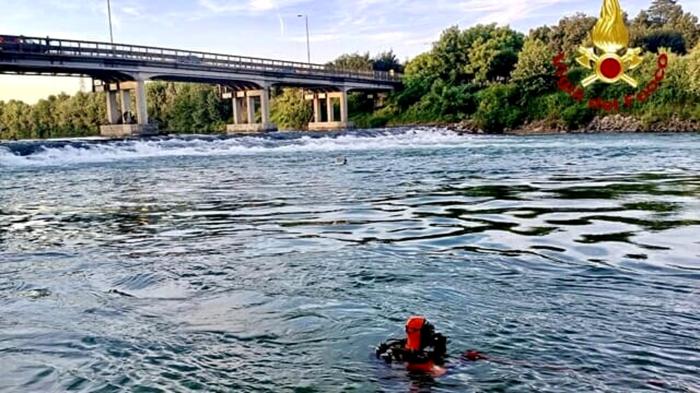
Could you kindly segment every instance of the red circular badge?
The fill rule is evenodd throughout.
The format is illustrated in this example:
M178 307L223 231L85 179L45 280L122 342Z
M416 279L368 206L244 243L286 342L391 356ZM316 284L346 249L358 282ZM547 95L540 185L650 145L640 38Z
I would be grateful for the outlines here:
M609 79L614 79L618 77L622 71L622 66L618 60L613 58L607 58L600 63L600 68L602 75Z

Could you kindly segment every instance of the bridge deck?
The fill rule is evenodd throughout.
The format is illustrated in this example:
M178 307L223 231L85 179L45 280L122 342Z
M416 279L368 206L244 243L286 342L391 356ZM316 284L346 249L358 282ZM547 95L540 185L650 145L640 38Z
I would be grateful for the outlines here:
M0 59L15 62L11 67L0 65L0 71L21 72L23 60L48 60L53 65L55 61L69 60L75 62L86 62L110 64L111 69L118 69L118 63L125 64L135 63L154 64L164 68L199 70L253 74L273 74L285 77L339 80L349 79L355 82L392 85L400 84L401 76L392 72L351 70L338 68L328 65L315 64L193 51L134 45L63 39L0 35ZM80 68L72 67L66 71L80 73Z

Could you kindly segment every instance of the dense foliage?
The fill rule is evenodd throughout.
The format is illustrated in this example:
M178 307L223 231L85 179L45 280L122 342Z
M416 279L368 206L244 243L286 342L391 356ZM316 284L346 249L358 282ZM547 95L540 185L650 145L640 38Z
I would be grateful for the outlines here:
M557 25L535 28L525 37L507 27L478 25L464 30L454 27L447 29L429 52L419 55L405 66L405 88L392 96L389 106L375 113L375 118L386 120L386 124L451 122L463 120L486 131L497 132L522 126L526 122L571 129L583 127L598 113L587 107L587 100L577 102L558 90L552 60L557 53L565 53L570 67L569 79L576 84L590 72L575 64L578 46L593 46L589 34L598 19L581 13L562 19ZM675 0L654 0L649 9L643 11L629 24L632 43L643 48L645 60L642 67L629 73L640 82L640 88L634 89L623 83L613 85L595 84L586 90L586 98L622 99L626 95L635 94L652 79L656 70L656 58L660 51L669 52L670 64L661 88L647 100L625 110L646 125L676 119L700 119L700 27L697 16L685 12ZM371 117L361 116L362 123L378 124Z
M581 13L561 19L557 25L534 28L527 36L506 26L479 25L463 30L457 27L449 27L428 52L419 55L406 64L401 64L393 52L385 52L372 57L369 53L342 55L328 66L370 71L374 70L404 72L404 88L389 96L382 108L375 109L375 96L353 92L349 101L351 116L358 126L367 127L413 123L437 123L465 121L487 131L496 132L519 127L528 122L572 129L586 126L597 113L558 90L552 60L557 53L565 53L571 69L568 79L577 84L588 72L575 64L576 50L580 45L591 46L590 32L597 19ZM654 76L658 51L670 52L670 61L662 87L646 101L626 110L642 122L650 124L675 119L700 119L700 25L697 17L684 11L676 0L653 0L652 4L629 22L632 45L644 48L645 63L630 74L644 85ZM0 102L0 138L38 138L95 135L105 116L105 98L102 94L79 93L73 96L52 96L31 106L18 101ZM150 118L165 130L176 132L220 132L232 116L230 102L221 100L217 87L164 82L147 83ZM302 90L289 88L273 91L272 118L281 128L298 129L304 128L312 116L310 103L304 100ZM605 85L598 83L587 89L587 97L619 98L640 91L623 84Z
M102 94L94 94L78 93L73 96L63 94L42 100L31 106L19 101L0 102L0 138L4 139L45 138L51 138L69 136L85 136L94 135L97 131L97 126L102 123L106 116L105 99Z

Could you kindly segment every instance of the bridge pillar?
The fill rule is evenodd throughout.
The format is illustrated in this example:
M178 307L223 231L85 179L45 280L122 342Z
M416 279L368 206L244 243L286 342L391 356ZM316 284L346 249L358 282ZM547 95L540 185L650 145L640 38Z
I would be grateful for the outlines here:
M107 122L111 125L118 124L120 118L117 100L117 91L107 91L105 92L107 103Z
M246 96L247 102L247 123L251 125L255 123L255 103L254 96L249 91L247 97Z
M148 125L149 121L147 109L146 95L145 90L145 80L137 80L136 85L136 97L137 117L138 125L144 126Z
M122 114L121 117L124 124L130 124L132 120L131 115L131 98L130 91L125 89L126 90L120 90L121 102L121 110Z
M122 82L118 84L118 91L121 97L121 116L117 112L117 89L115 86L114 91L106 91L107 95L107 114L109 124L101 127L100 131L102 136L111 137L117 137L144 136L157 134L157 128L148 124L148 116L146 103L145 80L139 80L135 82ZM131 105L131 90L135 90L137 121L138 124L132 124Z
M339 93L340 105L341 123L345 124L349 124L348 103L348 99L347 92L345 89Z
M269 92L269 88L265 88L260 91L260 100L261 120L263 127L271 125L270 118Z
M238 133L273 131L277 129L275 125L271 123L270 116L270 107L269 88L266 87L259 90L233 91L233 124L227 125L227 133L233 134ZM261 120L258 124L256 121L256 102L259 102L259 106L261 114ZM242 117L244 112L246 115L246 122L244 123Z
M333 99L331 93L327 93L326 96L326 102L327 118L327 122L329 123L333 123L335 119L335 111Z
M314 122L317 123L321 123L322 119L321 108L321 101L318 95L319 94L313 94L313 104Z
M237 125L242 123L241 115L243 110L242 105L242 100L241 100L237 97L235 92L231 95L233 95L232 99L233 113L233 124Z
M347 90L343 89L341 92L319 93L310 94L305 96L305 100L313 100L314 117L313 122L309 123L308 128L312 131L337 130L353 128L354 126L349 120L349 116ZM340 103L340 121L335 121L335 115L334 100L338 99ZM327 120L322 122L321 107L321 100L326 99L326 104Z

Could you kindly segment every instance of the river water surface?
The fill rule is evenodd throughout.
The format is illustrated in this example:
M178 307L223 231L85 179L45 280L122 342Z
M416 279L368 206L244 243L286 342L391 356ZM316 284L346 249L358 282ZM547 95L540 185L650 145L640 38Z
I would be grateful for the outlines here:
M138 141L15 142L0 145L0 391L53 391L374 392L632 392L700 392L700 135L598 135L527 137L462 136L443 130L418 129L327 134L272 134L265 137L216 138L199 137ZM450 340L451 363L448 375L436 380L410 375L400 367L387 367L373 358L373 345L393 335L401 335L405 318L412 314L425 314ZM458 354L472 347L496 358L496 362L461 363ZM347 165L337 165L338 156L347 157Z

